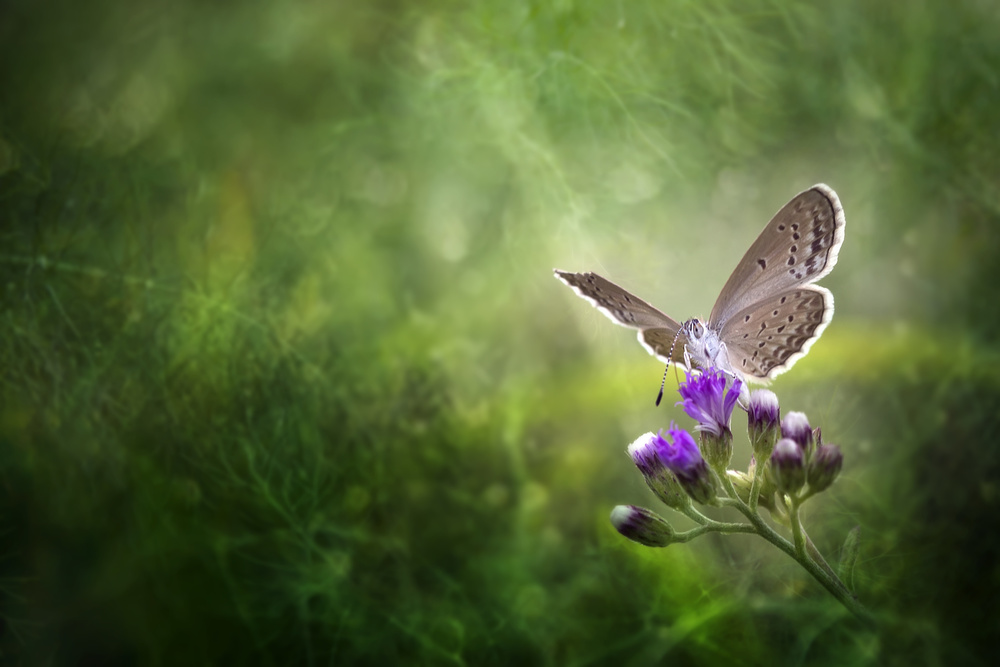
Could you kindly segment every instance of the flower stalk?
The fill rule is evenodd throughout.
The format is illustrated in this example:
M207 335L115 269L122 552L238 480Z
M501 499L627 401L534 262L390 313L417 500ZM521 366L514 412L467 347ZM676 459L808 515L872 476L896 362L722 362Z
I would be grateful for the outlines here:
M748 421L747 433L753 453L750 467L746 472L727 469L733 452L731 418L742 388L738 379L727 389L727 376L713 368L703 372L689 371L679 390L683 400L677 403L698 423L693 430L700 436L698 445L689 433L672 422L665 432L644 434L629 447L629 453L651 490L668 506L696 522L696 528L676 533L666 520L643 508L619 505L612 514L612 523L627 538L653 547L686 542L711 532L757 534L792 558L860 620L872 625L873 618L830 566L807 534L801 520L802 504L831 486L842 469L843 456L837 445L823 444L820 429L813 429L802 412L790 412L781 420L777 397L767 389L754 391L746 402ZM730 507L742 514L746 521L720 521L707 517L697 509L696 504ZM767 509L773 521L788 528L792 539L784 537L764 519L760 509ZM851 569L857 559L856 548L851 553Z

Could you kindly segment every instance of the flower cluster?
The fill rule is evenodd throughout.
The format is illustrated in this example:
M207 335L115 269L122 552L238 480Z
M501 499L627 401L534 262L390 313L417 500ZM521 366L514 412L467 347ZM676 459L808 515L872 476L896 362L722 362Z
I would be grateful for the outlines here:
M789 412L781 422L781 438L777 443L771 456L771 466L778 490L793 497L805 488L802 500L829 487L840 472L843 460L839 447L831 444L823 444L820 428L812 429L805 414L800 412Z
M741 381L713 368L702 371L688 371L678 390L682 399L677 403L697 424L692 428L698 439L671 421L670 428L638 437L627 450L649 487L666 506L683 513L700 525L696 528L678 534L667 521L649 509L629 505L616 507L611 516L612 525L625 537L648 546L663 547L676 542L684 542L706 532L732 532L755 533L787 551L794 551L796 558L848 607L856 602L816 550L806 551L807 538L799 520L798 509L806 500L830 487L840 472L843 459L839 447L823 443L820 428L813 429L804 413L791 411L781 418L777 395L766 389L752 391L741 408L747 413L747 431L753 455L747 472L728 470L733 451L732 416L744 388ZM706 517L693 504L733 507L750 519L750 523L723 523ZM795 544L789 543L760 518L759 507L767 508L775 520L791 528Z

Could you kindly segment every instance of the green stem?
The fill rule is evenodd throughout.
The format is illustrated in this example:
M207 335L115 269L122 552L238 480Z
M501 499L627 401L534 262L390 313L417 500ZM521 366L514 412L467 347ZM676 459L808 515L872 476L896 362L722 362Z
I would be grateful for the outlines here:
M810 558L820 566L848 595L852 595L850 591L827 562L806 532L799 516L799 510L807 496L791 499L790 513L791 525L797 553L806 558Z
M802 526L802 534L804 538L806 549L811 558L833 578L839 585L844 587L845 591L849 594L853 596L849 588L840 580L839 576L828 563L806 532Z
M749 508L756 513L758 505L759 497L761 489L761 482L762 476L759 469L755 469L750 492L749 501Z
M682 510L682 513L701 525L705 525L712 521L712 520L697 510L694 506L689 504Z
M752 534L757 532L755 527L749 524L738 522L719 522L710 520L710 523L702 525L687 531L675 534L672 539L673 542L687 542L703 534L714 532L726 533L730 534L735 533L741 533Z
M739 499L731 482L727 478L723 480L731 497L725 505L736 507L751 523L758 534L797 561L822 585L856 617L870 626L874 626L874 619L867 610L836 576L819 565L806 553L803 536L797 513L797 506L793 500L790 510L790 516L796 543L802 545L799 549L771 528L757 511Z
M793 496L790 498L789 515L794 544L796 553L800 561L808 558L806 553L801 524L798 513L799 507L799 502L797 498Z

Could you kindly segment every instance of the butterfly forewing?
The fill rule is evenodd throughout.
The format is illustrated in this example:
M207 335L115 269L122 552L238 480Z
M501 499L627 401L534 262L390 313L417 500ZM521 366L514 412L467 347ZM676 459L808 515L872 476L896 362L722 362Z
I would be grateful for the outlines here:
M578 295L586 299L616 324L639 330L638 340L651 353L665 361L672 345L675 362L682 360L685 340L682 335L678 337L681 324L623 288L594 273L576 273L554 270L555 275L574 290Z
M734 314L721 329L720 338L726 343L732 367L753 381L766 382L790 367L807 352L812 343L820 336L832 317L834 309L832 294L822 286L808 285L790 289L770 296Z
M748 250L723 288L709 319L709 327L720 329L740 310L789 288L814 282L829 273L836 263L844 237L845 224L843 210L835 191L822 184L818 184L798 195L778 211Z

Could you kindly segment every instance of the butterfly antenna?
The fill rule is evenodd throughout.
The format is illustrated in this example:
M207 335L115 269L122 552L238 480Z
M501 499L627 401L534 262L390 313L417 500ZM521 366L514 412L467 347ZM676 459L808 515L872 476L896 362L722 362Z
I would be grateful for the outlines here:
M670 363L668 362L665 367L660 389L655 404L658 408L662 399L664 391L665 383L668 371L670 367Z
M680 334L680 330L678 330L673 339L668 354L668 360L666 365L661 383L661 386L656 401L655 405L659 406L662 399L664 390L667 373L670 367L670 360L672 360L675 347L678 338ZM676 370L676 363L675 365L675 372Z

